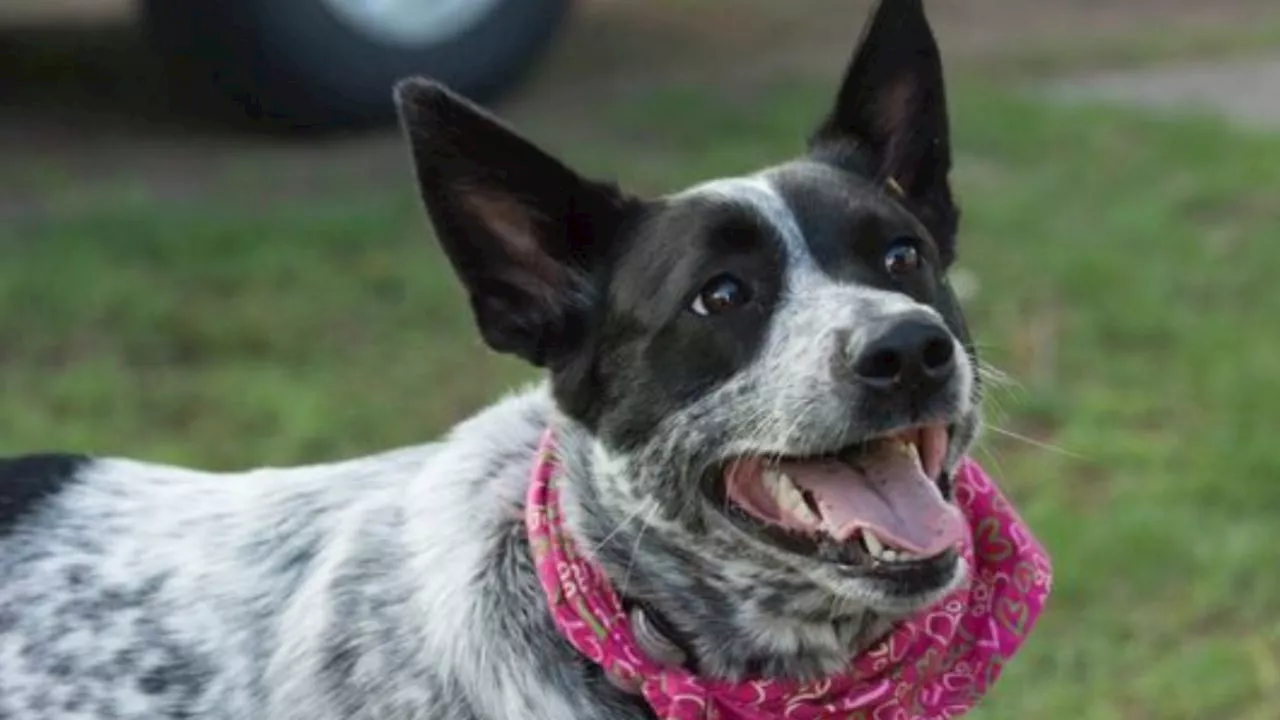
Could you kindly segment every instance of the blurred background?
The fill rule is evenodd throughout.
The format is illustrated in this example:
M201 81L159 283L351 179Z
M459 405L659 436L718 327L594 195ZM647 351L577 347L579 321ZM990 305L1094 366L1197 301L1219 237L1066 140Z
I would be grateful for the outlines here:
M655 193L791 156L828 102L869 5L865 0L268 0L2 0L0 25L0 452L71 448L227 469L321 461L427 439L531 374L483 351L414 196L406 156L388 119L390 78L415 70L434 72L479 97L580 168ZM1280 234L1280 7L1272 0L929 0L947 63L958 152L955 184L965 211L957 276L983 356L1005 375L990 388L989 430L977 455L1016 497L1054 555L1059 573L1049 612L978 718L1280 718Z

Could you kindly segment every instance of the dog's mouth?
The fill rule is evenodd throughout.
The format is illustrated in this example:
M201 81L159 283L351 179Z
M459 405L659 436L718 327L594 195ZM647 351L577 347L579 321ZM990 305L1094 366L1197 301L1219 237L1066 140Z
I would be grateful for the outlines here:
M968 530L961 512L944 497L938 481L950 439L946 424L920 426L869 439L835 453L808 457L742 456L726 464L719 475L716 494L730 512L763 532L783 548L845 564L904 567L917 566L949 555Z

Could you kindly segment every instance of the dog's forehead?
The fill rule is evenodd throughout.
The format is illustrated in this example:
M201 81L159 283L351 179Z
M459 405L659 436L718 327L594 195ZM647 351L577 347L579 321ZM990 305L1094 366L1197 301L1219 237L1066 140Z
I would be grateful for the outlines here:
M919 234L924 230L915 218L891 198L888 191L857 175L818 161L800 160L772 167L752 175L718 179L698 185L667 199L666 220L679 219L667 224L682 226L696 233L698 223L692 220L716 214L723 216L731 213L767 229L767 234L784 246L789 264L800 266L816 264L828 272L840 274L840 267L858 259L854 251L855 239L907 233Z
M797 222L795 212L768 172L754 175L716 179L691 188L670 198L676 206L695 204L713 205L750 216L766 225L788 246L803 244L803 231Z
M784 201L802 224L809 224L806 234L826 224L847 222L865 216L893 219L900 210L884 191L862 176L826 163L809 160L798 160L767 169L759 175Z
M693 281L720 257L749 254L782 260L778 251L786 242L783 234L794 234L795 229L785 229L787 211L780 198L764 187L728 189L730 185L750 185L750 182L716 181L654 202L649 212L635 228L613 268L611 288L614 301L624 306L666 304L663 300L683 294L688 283Z
M853 173L819 161L799 160L766 169L753 174L712 180L658 200L636 231L613 270L610 295L615 306L655 318L666 314L725 260L753 256L756 269L772 268L780 278L785 271L791 278L824 276L841 282L875 284L877 248L892 235L924 233L918 221L890 197L888 191Z
M901 235L927 236L927 232L919 220L894 199L890 190L858 175L821 162L797 161L771 169L763 175L791 210L804 240L805 250L827 274L845 279L860 275L858 265L878 257L874 250L890 238Z

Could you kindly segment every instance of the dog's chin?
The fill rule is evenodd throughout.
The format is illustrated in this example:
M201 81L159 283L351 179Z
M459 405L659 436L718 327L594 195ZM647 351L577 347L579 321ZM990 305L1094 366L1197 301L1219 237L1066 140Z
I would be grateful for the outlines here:
M828 453L802 456L748 455L735 457L710 473L703 485L712 511L725 520L731 534L802 571L848 602L884 613L907 614L938 601L962 582L965 568L958 547L969 527L948 496L942 479L958 433L958 426L946 422L898 429Z

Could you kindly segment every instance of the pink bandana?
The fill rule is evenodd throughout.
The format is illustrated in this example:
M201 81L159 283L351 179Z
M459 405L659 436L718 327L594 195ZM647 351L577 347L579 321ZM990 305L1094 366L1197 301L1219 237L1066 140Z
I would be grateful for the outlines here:
M540 446L528 495L526 523L538 574L559 632L581 653L602 667L617 683L637 688L661 720L810 720L837 717L861 720L944 720L965 714L982 696L1029 633L1050 592L1051 570L1049 557L992 481L971 460L964 461L955 478L955 502L970 523L971 536L960 548L970 570L969 583L933 607L899 624L885 639L853 660L849 672L812 683L762 679L735 683L704 679L679 668L662 666L641 652L617 595L600 570L577 552L573 542L562 526L555 483L556 461L552 434L548 430Z

